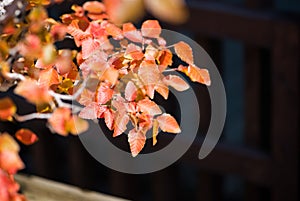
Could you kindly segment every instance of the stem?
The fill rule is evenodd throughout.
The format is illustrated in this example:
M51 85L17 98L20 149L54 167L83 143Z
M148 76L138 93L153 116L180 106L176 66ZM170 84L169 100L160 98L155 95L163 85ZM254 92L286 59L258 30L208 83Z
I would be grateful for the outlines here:
M50 118L52 114L46 113L33 113L31 114L20 116L16 114L14 116L15 119L20 122L24 122L29 120L38 119L48 119Z
M169 69L162 71L165 72L174 72L178 70L177 68L172 68L174 69Z
M21 80L25 80L26 79L25 76L21 75L23 74L13 73L5 73L4 76L10 79Z

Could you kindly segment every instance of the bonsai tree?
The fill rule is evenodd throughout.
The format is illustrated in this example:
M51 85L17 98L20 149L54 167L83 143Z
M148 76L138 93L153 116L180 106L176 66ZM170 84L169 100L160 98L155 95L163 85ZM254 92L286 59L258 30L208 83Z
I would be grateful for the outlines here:
M0 7L0 12L2 9L0 44L0 87L3 92L14 86L14 93L22 97L28 102L36 106L36 112L24 115L19 115L15 104L11 98L5 97L0 99L0 121L22 122L34 119L45 119L49 128L52 132L63 136L80 134L88 129L88 120L95 120L103 118L107 127L113 132L114 137L121 135L131 126L127 136L133 158L142 150L146 142L146 135L148 131L152 132L153 147L157 142L157 137L160 128L163 132L180 133L180 128L175 118L169 114L163 113L153 98L156 93L161 95L164 99L168 99L170 87L182 92L190 87L180 76L164 73L178 71L188 76L193 81L210 86L210 79L208 71L197 67L194 63L192 48L186 43L181 41L175 44L168 44L161 36L162 28L157 20L147 20L143 22L140 30L131 22L142 15L145 8L155 16L173 23L182 23L188 16L182 0L140 0L134 1L108 0L101 2L96 1L86 2L82 6L76 5L72 6L73 13L62 15L58 21L49 17L46 8L51 2L47 0L29 0L27 1L4 1ZM11 134L4 133L0 135L0 197L2 201L25 200L24 196L18 194L19 185L14 182L13 175L25 166L18 155L19 147ZM28 129L24 128L17 131L13 136L19 141L27 145L35 143L39 136ZM56 46L57 42L64 40L72 40L78 48L72 49L60 49ZM185 65L173 65L173 54L172 49ZM177 11L178 15L172 16L173 11ZM61 0L56 0L55 3L61 3ZM72 104L73 100L80 104ZM170 14L170 7L174 8Z

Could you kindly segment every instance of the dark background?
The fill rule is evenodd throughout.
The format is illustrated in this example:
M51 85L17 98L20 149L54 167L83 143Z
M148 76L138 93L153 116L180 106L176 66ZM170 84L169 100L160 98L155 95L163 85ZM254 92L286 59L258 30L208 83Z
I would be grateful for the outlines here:
M211 154L203 160L198 160L197 156L199 151L209 123L210 113L210 103L207 96L207 89L203 86L192 84L200 100L201 118L200 129L197 138L187 153L173 165L159 172L143 175L128 175L111 170L95 161L84 148L77 137L70 136L66 138L52 134L44 127L45 121L31 121L17 125L1 123L1 127L12 131L20 127L29 127L39 134L39 142L29 147L22 146L21 155L26 164L26 168L23 172L40 176L129 199L146 201L155 200L171 201L177 200L226 201L284 201L299 201L299 96L300 16L300 0L295 0L187 0L191 15L188 22L180 26L174 26L164 22L162 27L180 32L197 41L210 55L215 62L221 73L227 93L228 108L226 123L222 138ZM63 13L72 3L68 1L63 4L49 9L52 16L57 17ZM31 105L25 106L22 99L15 97L20 106L18 113L25 113L34 109ZM112 139L118 146L122 146L128 149L126 135L117 139ZM167 134L159 137L160 146L167 144L173 137ZM0 96L8 95L1 92ZM145 152L149 149L147 145Z

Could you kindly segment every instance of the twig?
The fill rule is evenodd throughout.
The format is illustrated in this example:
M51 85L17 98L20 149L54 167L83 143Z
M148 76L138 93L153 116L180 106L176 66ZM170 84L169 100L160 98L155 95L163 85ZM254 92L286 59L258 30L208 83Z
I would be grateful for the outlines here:
M35 119L48 119L50 118L52 114L48 113L33 113L31 114L21 116L16 114L15 113L14 117L17 121L22 122L23 122Z

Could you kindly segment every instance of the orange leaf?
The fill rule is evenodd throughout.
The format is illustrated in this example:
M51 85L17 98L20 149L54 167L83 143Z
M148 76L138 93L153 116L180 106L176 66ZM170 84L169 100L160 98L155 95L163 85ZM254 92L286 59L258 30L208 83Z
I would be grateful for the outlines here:
M80 104L86 106L93 102L95 93L90 91L91 90L85 89L84 89L82 93L81 92L80 97L78 101Z
M72 51L70 50L64 49L59 51L59 56L55 64L56 68L57 68L57 72L61 75L63 75L70 72L72 70L73 66L72 63L73 65L72 59L73 61L72 55Z
M128 140L130 147L131 153L133 157L136 157L140 152L143 148L146 142L146 135L141 131L136 131L136 129L132 129L129 133L128 136Z
M19 170L25 167L24 166L24 165L20 158L18 154L19 150L20 149L18 144L16 142L9 134L5 133L4 134L0 134L0 170L2 169L8 173L9 174L14 174ZM1 188L1 184L0 186Z
M15 135L17 139L21 142L26 145L30 145L36 143L34 142L38 141L38 139L37 135L31 131L27 129L21 129L17 131Z
M111 101L112 95L113 97L114 90L109 87L109 85L103 82L102 81L99 87L96 92L96 102L99 104L106 104L110 99Z
M137 88L133 82L131 81L129 81L126 86L125 91L125 96L126 100L130 101L134 101L136 99L137 95Z
M133 44L129 44L127 47L126 51L124 55L125 58L133 60L141 60L144 56L143 51L142 53L142 48L138 46Z
M10 98L6 97L1 99L0 100L0 120L12 120L12 116L15 114L17 109L14 103Z
M160 83L159 83L155 86L155 90L166 100L168 99L169 91L169 89L167 85L162 82Z
M157 141L157 137L159 130L159 124L157 120L155 118L153 121L153 129L152 136L153 146L156 145Z
M69 26L67 28L67 32L73 36L75 41L75 43L78 47L81 46L83 40L88 38L91 37L91 34L83 31L83 30L80 29L78 24L79 20L73 20Z
M59 108L55 110L52 115L48 120L49 125L51 129L52 130L57 133L61 135L66 136L68 135L68 131L66 127L66 123L71 119L71 112L69 108Z
M82 41L82 58L85 59L86 59L98 49L99 49L100 45L101 45L99 41L96 40L91 38L88 38Z
M121 29L115 25L114 24L108 23L105 28L107 34L113 37L114 39L119 40L123 39L124 37L123 38L123 33Z
M109 83L113 86L117 83L119 75L119 71L116 69L111 67L109 68L108 68L105 70L104 71L100 78L101 81L105 81Z
M158 64L160 65L160 71L162 71L169 66L171 66L173 62L172 59L173 55L171 51L169 50L164 50L160 51L157 57Z
M175 51L178 57L183 61L189 64L193 64L194 63L193 52L191 47L186 43L182 41L174 45Z
M123 114L123 112L119 113L118 113L115 118L114 125L114 130L113 137L116 137L120 135L124 132L126 131L127 127L127 125L130 119L128 115L127 114Z
M83 5L83 8L84 10L94 14L101 13L106 11L106 9L103 3L96 1L87 1L89 2L85 2Z
M177 90L178 91L184 91L190 88L189 87L189 86L183 79L176 75L169 75L165 77L164 76L163 82L169 86L170 86Z
M149 20L145 21L142 25L141 32L142 30L142 35L145 37L155 38L159 38L160 35L162 30L161 31L161 27L158 21L156 20Z
M161 109L159 107L155 102L150 100L151 99L146 98L141 100L137 103L138 108L139 106L140 111L144 113L144 112L152 116L154 116L162 113Z
M88 131L88 126L89 128L88 122L82 119L75 115L73 115L70 120L66 122L66 126L68 131L69 132L74 135L77 135L86 131L87 129Z
M94 102L91 103L82 109L79 114L79 117L85 119L91 119L93 120L98 118L98 112L99 104L98 104Z
M154 85L159 81L160 77L160 70L159 72L158 68L156 64L149 63L144 61L140 64L140 67L138 71L138 74L141 79L146 86L149 85Z
M185 1L183 0L145 0L145 3L147 8L155 17L168 22L170 23L177 24L182 23L186 21L188 17L188 11L185 5Z
M36 80L28 79L21 81L15 89L14 91L15 93L16 94L24 97L25 99L34 104L39 104L48 103L52 99L48 92L48 90L46 87L40 86L38 84Z
M165 113L158 117L157 116L157 120L162 131L172 133L180 133L181 131L181 130L175 118L168 114Z
M114 118L114 114L112 110L110 109L109 109L104 112L104 116L105 122L107 127L111 130L113 129Z
M55 84L59 84L60 82L60 78L57 71L55 69L51 68L47 69L40 72L39 77L38 84L43 87L48 88Z
M208 70L204 69L201 69L193 65L189 65L189 67L185 67L181 65L178 68L179 71L183 72L194 82L198 82L204 84L208 86L212 85L211 84L210 76Z
M131 23L126 23L124 24L123 25L123 35L130 40L137 43L142 43L143 39L141 32L137 30L135 26Z

